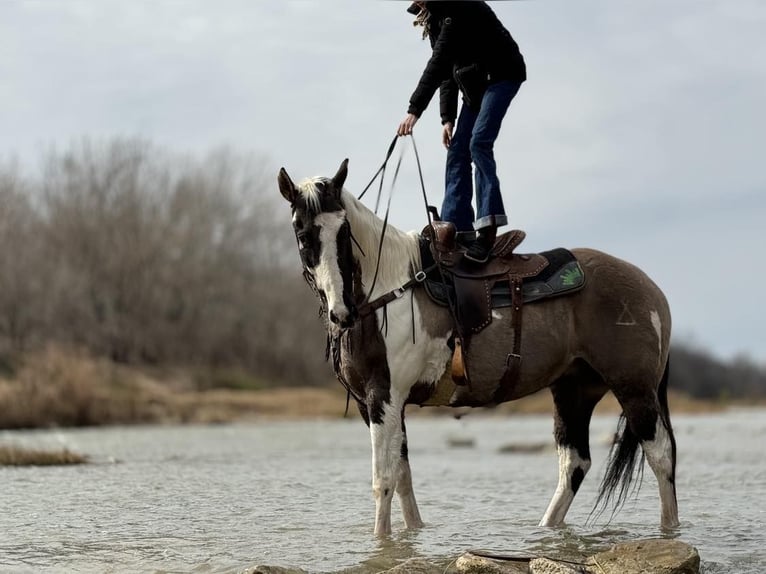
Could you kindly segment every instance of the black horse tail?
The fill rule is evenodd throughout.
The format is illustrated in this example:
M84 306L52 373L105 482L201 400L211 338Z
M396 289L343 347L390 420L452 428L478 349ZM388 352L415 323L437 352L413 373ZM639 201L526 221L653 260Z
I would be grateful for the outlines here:
M612 517L626 501L631 492L637 492L643 478L644 454L642 450L639 458L640 439L630 428L623 413L620 417L614 443L610 451L607 463L607 470L600 486L598 498L594 512L599 516L613 500ZM675 477L676 451L676 444L670 421L668 404L667 391L669 375L669 357L668 359L657 392L660 409L659 415L670 436L672 447L673 481ZM636 475L639 481L633 485Z

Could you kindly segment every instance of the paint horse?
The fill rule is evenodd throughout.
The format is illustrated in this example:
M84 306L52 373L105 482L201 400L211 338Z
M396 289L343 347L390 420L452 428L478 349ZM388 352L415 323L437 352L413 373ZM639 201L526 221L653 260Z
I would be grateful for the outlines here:
M305 279L318 296L327 319L328 339L336 374L355 400L372 437L372 488L376 504L375 533L382 536L391 533L391 505L394 492L398 493L406 527L415 528L423 525L412 487L404 414L406 404L464 406L492 405L513 340L510 314L494 309L492 323L473 337L466 358L470 366L470 385L456 386L448 373L455 327L450 310L434 303L413 276L422 268L419 234L387 226L381 243L384 222L346 190L347 159L333 178L316 177L295 185L283 167L277 178L281 194L290 204ZM624 502L641 449L640 465L646 459L658 480L662 528L679 525L675 486L676 447L667 404L668 359L671 322L667 299L643 271L624 261L593 249L573 249L588 281L578 292L525 305L520 369L513 390L504 400L514 400L549 386L555 405L554 431L560 467L558 486L539 525L560 526L590 465L589 424L594 407L610 389L624 410L599 496L599 502Z

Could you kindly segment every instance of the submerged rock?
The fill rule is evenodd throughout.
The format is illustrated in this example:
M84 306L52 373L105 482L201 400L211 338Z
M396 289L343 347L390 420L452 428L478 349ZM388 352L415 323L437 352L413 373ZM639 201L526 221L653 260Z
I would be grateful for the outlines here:
M591 572L583 565L575 565L545 558L537 558L530 561L529 570L530 574L581 574Z
M498 448L498 452L504 454L533 454L555 450L555 446L551 443L545 442L539 443L510 443L503 445Z
M257 565L242 572L239 574L309 574L305 571L297 568L286 568L277 566Z
M379 574L443 574L444 568L419 558L411 558L391 569L380 572Z
M681 541L661 539L651 539L617 544L607 551L590 556L581 563L554 560L547 558L531 558L528 562L510 561L504 560L500 557L480 556L470 553L463 554L456 562L455 566L458 574L699 574L700 562L699 554L695 548Z
M454 565L459 574L527 574L529 571L526 562L519 562L498 560L473 554L469 552L459 557Z
M463 574L699 574L700 562L699 554L695 548L679 540L648 539L617 544L608 550L585 558L580 562L560 561L544 557L514 558L491 554L476 550L477 554L466 552L447 568L422 558L411 558L390 569L378 571L378 574ZM255 566L240 573L243 574L309 574L302 569L273 566ZM353 568L342 572L349 574L358 570ZM362 571L369 572L369 566Z
M592 563L591 571L601 574L699 574L700 558L696 548L677 540L657 539L650 539L617 544L607 551L599 553L591 557L587 562Z

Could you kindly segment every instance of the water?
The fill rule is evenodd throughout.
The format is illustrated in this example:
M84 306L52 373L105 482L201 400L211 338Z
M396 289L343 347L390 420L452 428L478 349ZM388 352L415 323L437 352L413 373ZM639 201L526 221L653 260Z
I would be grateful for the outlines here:
M568 515L568 526L557 530L537 527L557 482L557 459L553 451L530 454L500 454L497 449L505 443L551 441L552 421L548 416L489 418L470 416L461 420L410 417L408 428L415 490L427 528L406 532L395 501L393 537L381 542L372 536L374 504L370 490L370 450L367 429L360 420L193 427L138 427L0 433L0 441L40 448L64 446L92 457L93 464L54 468L0 468L0 572L237 572L258 564L301 567L312 572L334 572L353 567L355 572L375 572L414 556L448 562L469 548L565 557L641 537L661 536L656 482L648 468L639 494L608 524L608 516L586 526L608 450L604 438L615 430L616 416L595 417L592 424L593 467ZM705 573L761 573L766 567L764 537L766 517L766 411L747 410L714 415L673 417L679 449L678 486L681 527L677 536L699 548ZM474 448L450 448L450 437L471 437L475 442Z

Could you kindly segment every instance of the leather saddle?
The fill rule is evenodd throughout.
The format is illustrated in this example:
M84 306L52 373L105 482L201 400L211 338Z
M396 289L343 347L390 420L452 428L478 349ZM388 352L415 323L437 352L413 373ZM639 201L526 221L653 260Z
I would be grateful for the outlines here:
M465 248L456 241L455 226L449 222L435 221L431 226L425 228L422 235L429 249L421 254L439 264L440 269L430 272L425 282L426 290L433 301L441 305L454 305L462 332L466 335L478 333L492 322L492 309L513 306L514 285L520 287L518 305L561 294L570 293L583 287L585 279L581 267L573 255L567 249L557 249L541 253L518 254L513 251L526 237L525 231L513 230L498 236L488 261L484 265L464 258Z
M468 347L472 335L479 332L492 323L492 308L512 307L513 349L506 359L507 368L500 387L508 389L512 387L519 372L523 304L576 291L583 287L585 279L582 269L572 253L562 248L541 253L519 254L513 252L526 236L524 231L512 230L497 237L487 263L476 263L464 257L466 248L458 243L454 224L442 221L435 221L422 231L421 253L424 268L433 267L424 281L427 293L435 303L451 307L457 319L455 345L452 368L454 381L459 384L467 383L467 374L463 360L461 346Z

